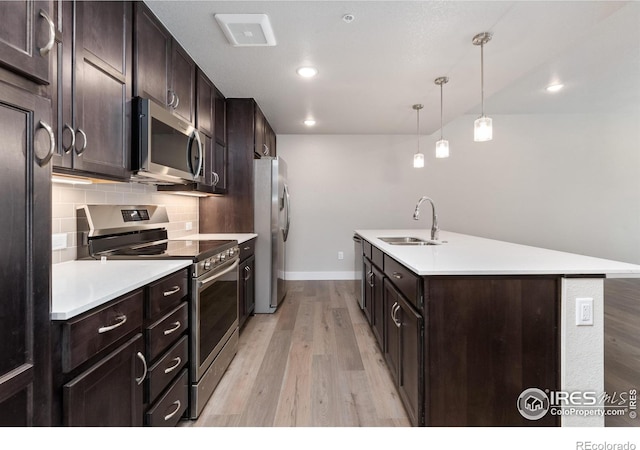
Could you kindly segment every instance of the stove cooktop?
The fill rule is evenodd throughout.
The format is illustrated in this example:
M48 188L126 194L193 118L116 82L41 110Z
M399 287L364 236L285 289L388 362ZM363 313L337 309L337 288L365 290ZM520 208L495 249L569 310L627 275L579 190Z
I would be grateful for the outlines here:
M214 240L202 241L168 240L149 244L122 248L109 252L105 256L109 259L169 259L173 258L186 259L190 259L196 262L210 257L238 245L236 240ZM101 255L94 255L98 260Z

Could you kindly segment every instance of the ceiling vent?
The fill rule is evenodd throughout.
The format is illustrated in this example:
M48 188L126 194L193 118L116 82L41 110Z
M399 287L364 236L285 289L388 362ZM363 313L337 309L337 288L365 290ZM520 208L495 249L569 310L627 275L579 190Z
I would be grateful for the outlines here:
M236 46L275 46L276 42L275 37L267 14L215 14L215 17L231 45Z

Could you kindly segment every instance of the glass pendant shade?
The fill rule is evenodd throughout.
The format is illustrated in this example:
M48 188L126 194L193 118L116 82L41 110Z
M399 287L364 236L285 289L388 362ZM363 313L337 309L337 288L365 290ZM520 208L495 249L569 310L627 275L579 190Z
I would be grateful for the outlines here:
M413 167L416 168L423 168L424 166L424 154L420 153L415 153L413 159Z
M449 144L448 140L440 139L442 140L437 141L436 144L436 158L445 158L449 157Z
M492 119L483 115L474 121L474 141L479 142L489 141L492 140Z

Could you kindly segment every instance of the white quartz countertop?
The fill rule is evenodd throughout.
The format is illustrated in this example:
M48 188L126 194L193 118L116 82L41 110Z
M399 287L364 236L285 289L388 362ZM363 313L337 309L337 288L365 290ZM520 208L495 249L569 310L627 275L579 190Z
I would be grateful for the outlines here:
M188 259L173 259L171 260L150 260L146 261L134 260L80 261L72 261L53 265L52 274L52 297L51 320L66 320L99 306L120 296L191 265L192 261Z
M450 232L440 231L439 238L444 242L440 245L411 246L393 245L380 240L379 237L413 237L430 240L430 230L382 230L355 230L356 233L376 247L395 259L418 275L533 275L550 274L623 276L636 277L640 276L640 266L616 261L533 247Z
M201 234L194 234L182 237L176 238L173 240L237 240L239 244L241 244L247 241L257 237L258 235L254 233L205 233Z

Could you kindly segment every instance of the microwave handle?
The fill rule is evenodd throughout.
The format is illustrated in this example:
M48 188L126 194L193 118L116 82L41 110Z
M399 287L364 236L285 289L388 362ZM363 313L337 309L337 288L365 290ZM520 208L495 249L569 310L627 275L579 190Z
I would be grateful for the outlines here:
M201 171L203 163L203 152L202 143L198 131L194 129L193 134L193 140L197 141L198 149L198 164L197 169L193 172L194 180L198 177ZM188 157L190 161L191 153L191 146L189 146Z

